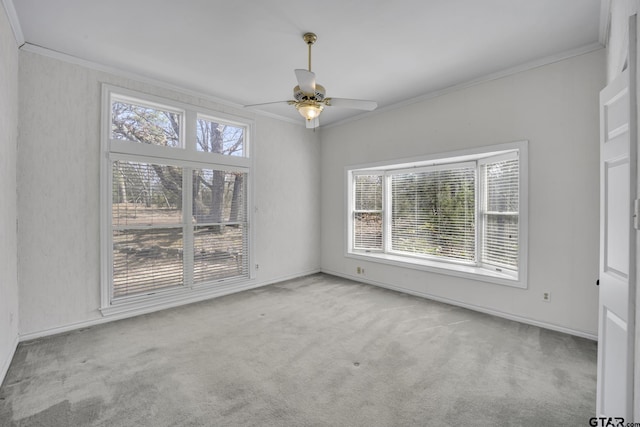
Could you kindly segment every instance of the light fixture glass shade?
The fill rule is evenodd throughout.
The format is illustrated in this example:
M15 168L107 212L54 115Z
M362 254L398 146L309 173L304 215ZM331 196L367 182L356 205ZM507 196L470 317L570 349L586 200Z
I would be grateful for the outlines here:
M323 109L323 105L303 104L296 107L300 114L307 120L312 120L318 117Z

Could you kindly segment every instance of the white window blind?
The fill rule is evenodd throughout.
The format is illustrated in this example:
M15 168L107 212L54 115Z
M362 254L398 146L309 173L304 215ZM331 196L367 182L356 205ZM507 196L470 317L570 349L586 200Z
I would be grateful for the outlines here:
M481 169L484 188L483 221L484 225L482 259L482 263L489 264L514 270L518 268L519 223L519 163L518 158L514 159L485 163Z
M473 262L475 257L475 167L461 167L453 169L426 170L415 172L391 174L391 195L392 205L391 228L391 251L460 261Z
M182 168L159 164L124 161L113 161L112 166L113 189L112 194L113 264L113 294L114 298L176 286L183 285L183 274L182 179Z
M246 191L247 173L233 172L209 169L196 169L193 173L193 241L194 283L200 283L227 278L248 275L248 229L245 197Z
M353 231L353 244L355 248L367 250L381 250L383 242L382 237L383 230L382 215L383 211L382 206L383 202L382 197L383 176L380 174L372 175L355 175L353 180L354 182L354 204Z

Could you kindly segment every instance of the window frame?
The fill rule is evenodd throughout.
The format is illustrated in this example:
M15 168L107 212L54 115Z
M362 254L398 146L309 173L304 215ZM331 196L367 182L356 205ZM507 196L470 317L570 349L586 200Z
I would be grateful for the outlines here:
M345 257L359 260L415 269L520 288L527 288L528 224L528 140L442 153L420 157L346 166L345 171L345 202L347 215L345 229ZM395 252L391 250L391 175L411 171L431 170L439 168L459 167L466 162L474 162L476 171L475 214L476 234L475 243L476 255L473 263L446 260L425 256ZM481 165L514 157L519 157L518 267L516 271L487 263L482 264L482 238L484 227L483 213L484 191L481 191ZM383 173L383 250L379 251L354 249L355 230L353 225L355 190L353 177L357 175L373 175Z
M117 315L124 312L146 312L150 307L173 306L185 302L198 300L211 295L224 294L255 279L255 270L252 265L254 250L253 203L253 179L254 161L250 150L254 126L251 120L161 97L102 83L101 118L100 206L101 288L101 301L100 310L104 316ZM112 180L112 162L116 160L169 165L183 168L182 187L182 216L184 285L164 288L122 297L114 297L113 266ZM193 245L193 237L188 229L195 226L187 219L191 217L191 188L193 171L198 168L246 173L245 189L247 238L247 276L226 278L203 283L193 283L193 271L187 271L193 267L193 255L187 255ZM176 147L167 147L116 139L112 138L111 129L112 113L111 106L114 100L141 105L181 114L180 144ZM197 150L196 125L198 117L207 117L223 123L244 128L243 156L234 156Z

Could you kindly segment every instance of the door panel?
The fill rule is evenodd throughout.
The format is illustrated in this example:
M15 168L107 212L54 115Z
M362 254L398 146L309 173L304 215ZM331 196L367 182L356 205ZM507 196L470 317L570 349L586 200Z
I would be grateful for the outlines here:
M627 413L626 402L624 398L613 398L619 394L620 386L625 383L627 374L625 352L619 351L610 351L616 349L620 342L625 342L627 335L627 321L620 319L614 312L604 309L605 322L604 341L599 343L609 350L605 352L604 369L606 373L603 386L605 399L603 399L603 407L601 408L600 415L606 414L610 416L622 416Z
M619 244L619 242L627 242L629 234L628 217L630 202L629 198L630 182L629 159L624 157L614 161L606 161L604 166L605 170L606 201L605 212L606 229L605 244L605 259L604 270L612 274L616 274L624 279L628 279L629 263L629 244Z
M631 144L635 123L630 120L635 94L630 91L629 70L626 70L600 93L601 141L601 194L599 324L597 410L597 416L632 418L634 340L633 291L635 284L635 236L631 206L636 194L635 175L636 167L635 148Z

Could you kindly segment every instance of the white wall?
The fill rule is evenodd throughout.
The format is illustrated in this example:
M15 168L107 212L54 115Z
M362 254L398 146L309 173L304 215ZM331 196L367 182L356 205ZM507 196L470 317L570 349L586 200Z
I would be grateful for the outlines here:
M16 169L18 122L18 49L4 7L0 5L0 385L3 380L18 342L18 296L16 251L17 247L16 224Z
M251 113L240 111L203 99L32 52L21 50L19 80L20 99L19 118L21 127L18 152L18 214L20 221L18 236L18 270L20 281L20 334L29 336L44 334L97 321L102 317L98 309L100 303L99 262L100 253L99 230L100 83L104 82L228 113L252 117ZM255 160L255 203L258 210L255 216L255 260L260 266L253 286L319 271L319 149L317 135L300 126L257 116L256 121L257 136L253 149Z
M322 133L322 267L323 271L452 302L586 336L597 336L597 300L599 191L598 94L605 83L605 52L597 51L478 85L340 126L324 129ZM525 290L404 268L345 258L345 166L484 146L519 140L529 140L529 287ZM542 292L551 292L551 303L542 302ZM355 274L357 264L365 268L365 276Z

